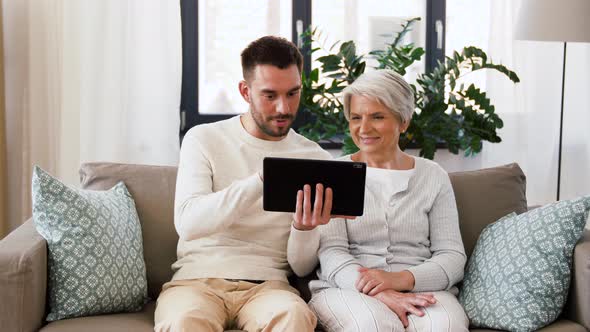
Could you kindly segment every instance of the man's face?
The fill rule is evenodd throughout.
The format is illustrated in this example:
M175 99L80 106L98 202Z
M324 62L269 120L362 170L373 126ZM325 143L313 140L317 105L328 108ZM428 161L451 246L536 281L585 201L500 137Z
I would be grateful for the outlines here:
M250 105L250 112L256 125L254 136L262 139L271 140L280 140L287 134L296 116L300 100L301 80L300 74L296 65L292 65L284 69L280 69L272 65L257 65L246 82L244 81L240 82L240 90L244 98Z

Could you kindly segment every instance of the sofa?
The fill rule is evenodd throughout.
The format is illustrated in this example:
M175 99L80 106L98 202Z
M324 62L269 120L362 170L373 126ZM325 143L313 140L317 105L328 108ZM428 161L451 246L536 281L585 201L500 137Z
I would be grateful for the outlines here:
M172 277L171 265L175 260L178 237L173 226L173 204L177 169L173 167L104 163L88 163L82 165L80 171L81 187L85 189L100 190L108 189L121 180L125 182L135 201L142 228L143 243L147 274L148 294L151 300L140 312L103 315L62 320L49 323L45 322L47 283L47 246L45 240L36 231L32 220L27 221L0 242L0 330L10 332L41 331L45 332L68 331L152 331L155 302L162 285ZM450 174L457 202L461 232L467 254L471 254L480 233L486 225L511 212L522 213L528 209L525 193L526 183L525 176L517 164L511 164L498 167ZM567 306L558 320L540 331L581 332L590 330L590 232L585 229L585 234L576 246L573 261L573 274ZM290 283L299 289L303 298L308 300L310 295L306 284L314 275L304 278L291 277ZM472 331L492 331L483 329L472 329Z

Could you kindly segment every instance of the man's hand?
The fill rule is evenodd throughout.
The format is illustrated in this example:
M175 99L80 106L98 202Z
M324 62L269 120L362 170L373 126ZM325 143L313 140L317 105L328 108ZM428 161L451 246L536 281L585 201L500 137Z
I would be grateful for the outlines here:
M355 284L358 291L368 295L373 296L388 289L396 291L408 291L414 289L415 280L413 274L410 272L405 270L400 272L388 272L377 269L370 269L363 267L358 268L359 276Z
M313 211L311 208L311 185L306 184L303 189L298 191L297 196L296 210L294 214L294 221L293 226L299 230L311 230L320 225L327 224L331 218L342 218L350 220L357 218L355 216L335 215L331 215L333 192L331 188L326 188L324 192L323 184L317 184Z
M421 308L427 307L436 303L436 300L432 294L426 293L402 293L389 289L391 290L386 290L379 293L374 297L386 305L398 316L404 327L408 327L409 323L407 315L412 314L422 317L424 313Z
M326 224L330 221L331 215L332 201L333 193L331 188L326 188L324 201L324 188L322 184L317 184L316 187L315 200L313 210L311 208L311 185L306 184L303 189L297 192L297 197L296 210L294 214L294 221L293 226L299 230L311 230L320 225Z

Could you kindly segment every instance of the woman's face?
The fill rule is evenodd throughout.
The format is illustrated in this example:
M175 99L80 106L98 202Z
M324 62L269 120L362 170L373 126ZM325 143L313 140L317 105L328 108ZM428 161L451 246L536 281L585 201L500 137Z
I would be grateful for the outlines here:
M407 124L402 124L401 120L389 110L375 99L366 97L361 95L352 95L350 102L350 113L349 128L353 141L362 152L372 154L381 154L390 153L396 150L399 140L400 133L407 129Z

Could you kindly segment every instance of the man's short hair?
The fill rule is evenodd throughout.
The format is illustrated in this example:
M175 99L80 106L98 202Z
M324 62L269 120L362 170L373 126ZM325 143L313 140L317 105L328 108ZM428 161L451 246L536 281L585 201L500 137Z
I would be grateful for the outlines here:
M257 65L272 65L284 69L294 64L296 65L300 73L302 72L303 58L298 48L290 41L284 38L275 36L264 36L252 42L242 51L241 56L242 69L244 79L248 80L252 72Z

